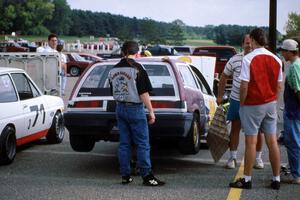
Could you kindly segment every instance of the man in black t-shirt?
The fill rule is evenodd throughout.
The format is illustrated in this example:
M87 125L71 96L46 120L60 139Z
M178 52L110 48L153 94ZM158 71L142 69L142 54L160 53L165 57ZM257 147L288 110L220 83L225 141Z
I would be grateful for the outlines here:
M113 67L109 73L109 80L114 99L117 101L116 114L118 125L120 138L119 151L120 172L122 177L122 184L128 184L133 180L130 176L131 171L130 167L131 153L131 142L135 143L137 150L137 163L143 180L143 184L147 186L160 186L166 184L153 176L151 169L149 134L147 120L144 105L145 105L149 112L149 124L153 124L155 121L155 117L149 96L149 93L152 89L151 83L145 70L141 64L137 63L134 59L139 49L138 44L132 41L127 41L122 47L122 51L123 57L120 62Z

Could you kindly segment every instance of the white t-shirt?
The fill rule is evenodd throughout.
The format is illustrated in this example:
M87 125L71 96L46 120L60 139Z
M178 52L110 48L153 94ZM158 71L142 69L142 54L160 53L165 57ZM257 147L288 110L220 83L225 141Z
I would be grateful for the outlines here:
M67 60L66 55L60 52L59 55L60 53L61 58L61 62L66 63L67 63Z
M269 56L274 58L279 64L282 69L282 61L276 56L272 53L266 49L262 47L263 48L259 48L255 49L250 53L243 57L242 66L243 66L241 70L240 77L238 77L242 80L249 82L250 80L250 66L252 61L254 57L261 56ZM278 82L281 82L282 80L282 70L280 70L278 78ZM258 73L260 72L255 72ZM262 82L261 84L263 84Z
M37 48L36 51L37 52L39 53L44 52L45 48L41 46Z
M50 47L51 46L46 46L48 47L45 47L43 52L50 53L57 53L58 51L57 50Z
M274 101L278 98L277 93L278 82L282 82L282 63L280 59L272 53L266 49L262 47L263 48L255 48L252 52L248 54L243 57L241 73L240 74L240 79L244 81L248 82L247 96L245 100L244 105L260 105Z
M240 101L240 82L241 82L239 78L241 70L243 55L244 57L244 52L243 52L233 56L227 63L225 66L224 71L223 71L225 75L230 76L234 77L233 78L232 88L230 98L236 100L236 101Z

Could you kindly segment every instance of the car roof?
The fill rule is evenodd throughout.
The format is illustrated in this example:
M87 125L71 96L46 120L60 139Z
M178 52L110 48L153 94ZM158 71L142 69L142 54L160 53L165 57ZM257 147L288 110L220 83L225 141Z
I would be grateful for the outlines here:
M77 53L80 55L84 55L93 57L102 59L104 59L96 55L91 53L86 53L81 52Z
M16 68L4 67L0 67L0 73L3 74L1 73L14 72L24 72L24 70Z
M77 54L82 55L89 55L99 57L95 55L93 55L95 54L89 53L80 52ZM75 52L74 51L74 53L75 53Z
M184 62L180 60L179 61L178 56L176 58L171 56L155 56L153 57L145 57L135 58L134 60L137 62L164 62L168 61L177 62L183 63ZM108 60L104 60L100 63L106 62L105 63L109 62L107 63L113 63L118 62L122 59L106 59Z
M201 46L195 47L195 49L199 49L203 48L203 49L207 48L207 49L211 48L218 49L236 49L232 46L223 46L219 45L221 46L217 45L215 46Z
M192 46L184 45L182 46L173 46L173 48L192 48Z

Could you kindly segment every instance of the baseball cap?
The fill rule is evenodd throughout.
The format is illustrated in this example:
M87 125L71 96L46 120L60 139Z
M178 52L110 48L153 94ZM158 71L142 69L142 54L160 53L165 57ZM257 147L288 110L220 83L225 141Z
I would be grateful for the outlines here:
M64 45L64 40L60 39L59 38L57 45Z
M298 48L298 44L295 40L291 39L287 39L283 41L282 46L278 49L281 50L294 51L298 51L299 47Z

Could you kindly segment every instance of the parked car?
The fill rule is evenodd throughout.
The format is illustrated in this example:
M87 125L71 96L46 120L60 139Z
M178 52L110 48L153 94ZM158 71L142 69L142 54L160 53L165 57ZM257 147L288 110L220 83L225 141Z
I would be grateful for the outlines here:
M18 43L14 42L1 42L0 45L0 52L29 52L29 48L20 46Z
M177 51L172 47L163 45L155 45L157 46L148 47L144 50L147 50L151 52L152 56L166 56L175 55L179 55ZM143 56L143 51L142 54Z
M78 76L90 65L91 61L88 61L86 60L77 53L66 53L67 59L67 73L68 73L72 76Z
M193 53L193 48L189 46L175 46L173 47L179 54L184 55L192 55Z
M113 51L110 53L99 53L96 55L104 59L105 59L121 58L122 57L121 50L121 48L120 48L118 49L117 49Z
M178 142L181 152L187 154L194 154L198 152L202 141L205 142L208 125L216 109L216 100L211 89L200 71L195 67L179 60L171 58L169 59L149 57L136 59L139 63L143 64L149 76L153 89L150 96L156 117L156 122L149 126L151 140L162 139L174 140ZM110 70L119 60L114 59L93 64L88 68L77 82L71 94L67 110L64 116L66 128L69 130L71 147L76 151L80 151L84 152L93 150L95 142L102 140L107 141L118 141L118 133L116 124L115 111L116 104L111 94L107 77Z
M199 46L201 47L196 47L194 50L193 55L199 55L199 56L203 55L207 55L216 56L216 61L215 72L218 77L221 75L228 60L237 53L234 47L230 46Z
M34 43L26 42L19 42L16 44L18 44L23 47L28 48L30 52L36 52L37 47Z
M77 53L86 60L88 61L95 62L103 60L102 58L93 54L85 53Z
M16 147L41 138L45 136L48 142L53 143L58 143L62 142L64 135L63 112L64 105L63 101L60 97L43 95L36 85L32 80L23 70L14 68L6 68L0 67L0 146L0 164L10 164L14 160L16 153Z
M200 47L196 47L194 50L193 55L203 56L205 56L203 55L216 57L215 74L215 79L213 91L215 95L217 95L218 89L219 80L221 75L224 70L225 66L229 59L237 53L234 47L228 46L202 46ZM230 95L230 91L232 86L232 79L228 79L227 82L226 87L226 91L225 91L227 95Z

